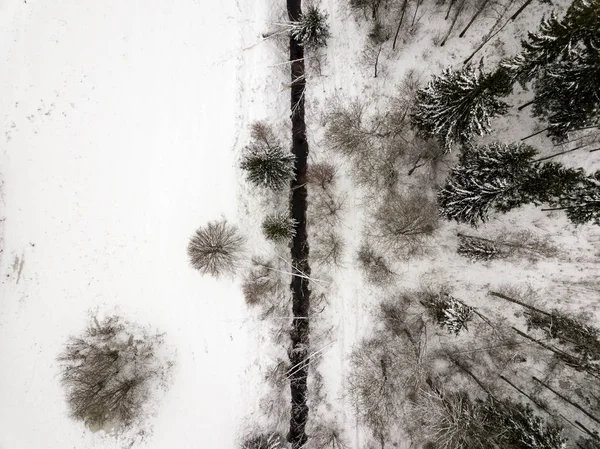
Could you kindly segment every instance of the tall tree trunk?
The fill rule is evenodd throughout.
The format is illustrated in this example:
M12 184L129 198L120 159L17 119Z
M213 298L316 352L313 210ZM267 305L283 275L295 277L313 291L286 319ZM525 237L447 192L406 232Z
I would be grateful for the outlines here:
M395 48L397 40L401 27L405 13L408 1L409 0L404 0L399 21L395 34L393 42L392 50L395 50Z
M510 20L513 21L519 16L522 12L533 0L528 0L512 15Z
M444 20L447 20L450 14L451 9L454 4L456 0L451 0L448 7Z
M548 127L529 135L521 139L521 141L524 141L528 139L538 135L548 130Z
M469 22L463 30L459 35L459 38L462 38L477 18L483 11L489 0L483 0L483 1L478 9Z
M444 46L450 35L466 3L466 0L461 0L461 2L451 24L447 33L440 46Z
M600 424L600 420L588 412L578 404L572 401L551 387L547 384L536 377L532 376L533 380L539 383L557 396L577 409L582 412L588 417L599 424Z
M415 23L415 22L419 8L422 2L422 0L417 0L417 1L411 24L411 28L414 27Z
M589 145L588 144L584 144L571 149L556 153L551 155L536 159L532 162L538 162L546 160L565 154L576 151L577 150L585 147Z
M290 37L291 87L292 152L296 158L294 178L291 182L290 215L297 222L296 233L291 242L291 262L293 275L291 280L292 304L293 317L291 335L291 346L288 352L291 365L296 368L289 375L291 394L291 412L290 427L287 440L291 443L292 449L301 449L308 439L305 430L309 411L307 403L307 388L309 357L309 318L310 292L309 287L310 267L308 262L309 250L306 219L307 203L306 173L309 149L306 135L305 112L305 99L304 95L306 86L304 55L304 47L292 37ZM287 0L288 17L290 21L298 21L302 15L301 0Z
M517 108L518 111L520 111L526 107L532 105L534 102L535 104L535 99L532 100L527 102Z
M511 298L501 293L490 291L489 294L493 296L497 297L522 306L538 313L551 317L554 316L550 313L534 307L521 301Z

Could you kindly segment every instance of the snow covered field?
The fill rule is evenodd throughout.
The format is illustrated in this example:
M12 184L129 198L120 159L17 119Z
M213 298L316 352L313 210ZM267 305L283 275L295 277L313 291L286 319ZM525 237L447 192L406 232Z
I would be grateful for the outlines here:
M0 54L4 69L0 78L2 122L0 173L2 184L2 234L0 312L0 447L4 449L113 447L113 440L90 432L68 417L55 359L68 336L84 329L91 309L103 314L118 311L128 319L166 333L167 344L176 349L176 365L173 382L155 417L149 420L155 430L146 447L233 448L239 419L251 387L244 374L257 349L244 326L245 306L238 287L229 281L216 282L189 269L186 253L187 239L198 226L222 214L235 219L237 184L234 156L238 108L237 85L240 44L240 11L231 3L216 4L199 1L104 1L100 2L9 0L0 4Z

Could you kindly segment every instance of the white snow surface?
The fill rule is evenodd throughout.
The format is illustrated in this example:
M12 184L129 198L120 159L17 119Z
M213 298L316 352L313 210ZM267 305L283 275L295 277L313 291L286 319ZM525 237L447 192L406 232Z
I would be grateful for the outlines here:
M187 240L197 227L221 215L236 220L238 187L235 157L238 102L239 55L243 38L239 24L242 12L234 3L193 0L114 0L92 1L54 0L7 0L0 3L0 55L4 70L0 78L2 122L0 169L2 185L0 234L2 238L0 316L0 449L114 448L123 442L89 430L69 418L59 379L56 358L69 335L76 334L86 326L90 311L122 314L128 319L164 332L167 344L176 349L173 382L148 425L154 431L140 447L234 448L242 416L254 389L245 374L258 349L249 335L244 302L236 282L203 277L189 267L186 252Z

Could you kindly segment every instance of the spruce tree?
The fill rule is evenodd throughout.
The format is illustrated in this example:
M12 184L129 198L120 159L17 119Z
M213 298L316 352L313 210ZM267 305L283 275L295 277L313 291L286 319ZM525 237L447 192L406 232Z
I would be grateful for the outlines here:
M562 197L559 203L565 211L569 220L576 225L591 223L600 226L600 170L590 176L568 195Z
M469 66L457 71L448 68L440 75L433 78L426 87L416 92L416 104L411 113L411 121L419 136L425 138L434 138L444 145L446 151L450 151L452 145L456 143L463 144L469 142L473 135L482 135L489 132L491 118L507 112L508 105L499 99L511 93L512 89L509 73L503 67L492 73L484 73L482 62L477 69Z
M542 20L537 33L528 32L528 39L521 41L523 51L513 58L503 62L502 66L508 69L514 77L523 83L533 80L539 72L553 63L570 60L578 55L582 47L587 48L593 47L597 49L600 43L600 3L596 0L575 0L568 9L563 19L559 20L554 12L550 17Z
M459 164L452 169L444 187L438 193L438 201L441 215L448 219L477 226L479 222L488 221L490 209L504 213L526 204L556 203L567 193L572 191L584 178L583 171L564 167L559 163L537 162L532 158L538 153L534 148L521 144L492 143L487 145L465 147L459 159Z
M527 40L522 41L523 51L515 57L502 63L502 67L506 68L514 79L518 80L523 84L532 80L535 93L533 115L548 121L548 134L556 143L567 139L568 132L596 125L600 126L600 28L600 2L596 0L575 0L569 8L563 19L559 20L555 14L541 22L539 29L536 33L529 33Z

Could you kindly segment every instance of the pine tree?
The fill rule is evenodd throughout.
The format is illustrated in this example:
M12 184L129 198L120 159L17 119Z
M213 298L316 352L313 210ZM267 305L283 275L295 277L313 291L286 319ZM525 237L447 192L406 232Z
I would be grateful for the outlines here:
M451 333L458 335L462 329L467 329L467 323L472 320L473 316L474 308L446 293L443 292L438 295L427 295L429 296L420 302L427 310L440 327L445 327Z
M294 169L295 159L293 155L284 151L279 145L271 143L261 142L254 142L247 146L241 162L240 167L247 172L247 177L248 181L258 186L268 188L276 191L281 190L288 185L289 181L294 177Z
M454 143L464 144L468 142L473 135L482 135L489 132L491 118L507 112L508 104L498 99L512 93L511 80L507 71L501 68L492 73L484 73L482 62L477 70L470 66L457 71L448 68L440 75L433 78L426 87L418 91L416 97L416 104L411 113L411 122L417 130L420 137L437 139L449 151Z
M295 229L297 222L286 213L275 213L277 214L268 215L262 223L262 229L266 238L275 242L288 242L296 233Z
M327 46L327 39L331 36L327 19L328 17L326 13L321 12L317 6L312 5L308 7L306 12L302 14L301 20L293 24L292 31L292 36L305 47L311 49L317 49Z
M560 164L536 162L533 158L538 152L533 148L522 144L511 144L494 143L487 145L466 147L460 157L459 164L452 169L444 187L438 192L438 201L441 215L448 219L474 226L488 220L490 209L504 213L526 204L555 203L568 192L572 191L584 177L583 171L564 167Z

